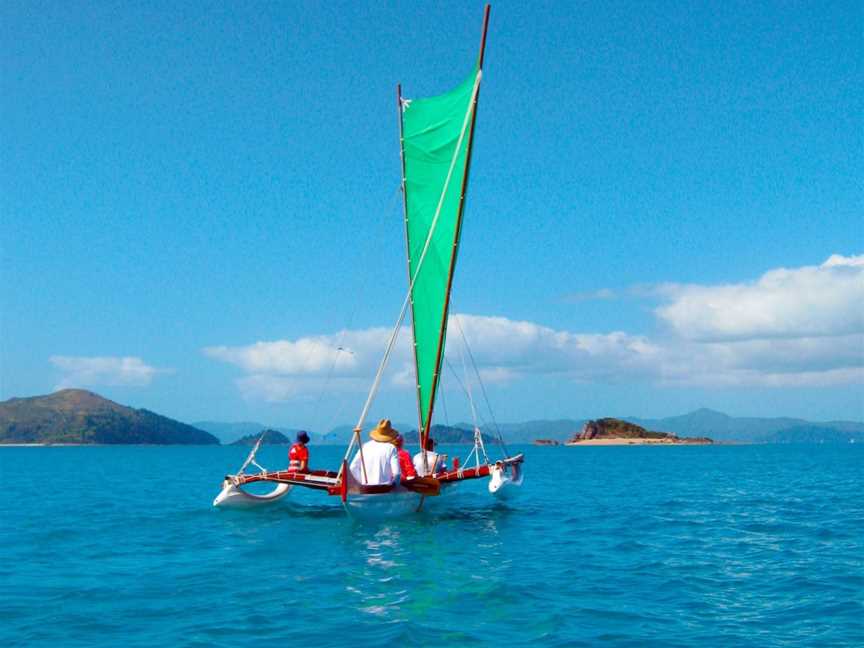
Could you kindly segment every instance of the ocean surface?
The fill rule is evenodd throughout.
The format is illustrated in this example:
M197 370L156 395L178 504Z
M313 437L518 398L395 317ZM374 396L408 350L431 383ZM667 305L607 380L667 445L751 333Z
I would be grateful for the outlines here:
M505 505L490 498L483 483L440 499L423 514L371 524L358 523L345 516L337 499L306 491L263 511L221 511L210 507L225 473L236 471L247 449L227 447L84 447L0 448L0 646L355 646L461 644L511 646L864 646L864 446L781 446L520 448L527 454L526 479L517 499ZM311 446L313 467L337 467L341 448ZM271 469L285 464L286 448L265 448L260 461ZM464 448L448 448L450 456L466 453Z

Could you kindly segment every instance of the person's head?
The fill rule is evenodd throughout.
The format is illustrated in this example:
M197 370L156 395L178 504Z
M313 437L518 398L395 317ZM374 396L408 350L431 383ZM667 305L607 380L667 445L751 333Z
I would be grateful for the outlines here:
M425 443L424 449L427 451L434 451L435 446L435 442L433 438L429 437L427 437Z
M305 444L309 443L310 439L306 431L301 431L297 433L296 438L297 442L305 445Z
M376 427L371 430L369 434L370 438L375 441L385 443L395 443L396 439L399 435L399 432L393 428L389 419L381 419Z
M404 437L400 434L398 434L396 438L394 443L395 445L398 449L402 449L404 444Z

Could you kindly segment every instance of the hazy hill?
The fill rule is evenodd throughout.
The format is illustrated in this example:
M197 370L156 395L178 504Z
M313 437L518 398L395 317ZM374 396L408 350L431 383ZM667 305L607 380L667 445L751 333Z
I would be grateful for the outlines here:
M135 409L118 404L89 391L74 389L65 389L49 395L24 398L14 398L0 403L0 443L67 443L102 444L219 444L218 439L204 431L144 409Z
M680 437L706 437L718 441L729 441L763 443L810 442L846 442L854 440L864 443L864 423L848 421L835 421L815 423L800 419L786 417L768 418L746 417L731 417L720 412L704 408L684 415L655 419L624 417L619 418L647 429L670 433ZM581 431L588 419L558 419L554 420L536 420L521 422L482 426L482 431L487 438L497 439L497 428L501 431L505 442L509 444L533 443L537 439L546 439L564 442ZM266 426L256 423L238 423L234 424L202 422L193 424L231 442L245 435L260 433ZM472 443L472 424L461 422L451 426L433 426L433 436L443 443ZM337 445L348 444L354 426L346 424L334 428L319 438L313 436L313 442ZM397 422L393 425L403 433L410 444L416 444L416 424ZM368 437L368 432L376 422L367 423L363 436L364 442ZM277 428L292 439L296 430ZM817 428L819 433L808 434L803 430Z
M822 430L834 430L847 436L827 434L821 438L848 439L852 438L864 440L864 423L845 421L814 423L805 420L785 417L769 418L745 417L731 417L720 412L704 408L685 415L658 419L645 419L634 417L625 417L627 420L651 429L671 432L679 436L710 437L717 441L739 441L761 443L793 442L782 440L789 438L803 439L796 442L813 442L803 440L809 437L799 431L805 428L818 428Z
M580 431L587 420L560 419L558 420L536 420L519 423L500 423L497 427L489 425L480 426L484 433L497 439L497 430L500 430L505 442L509 444L532 443L537 439L549 439L564 441ZM470 424L463 427L471 428Z
M265 429L270 429L275 430L293 440L299 430L290 428L274 427L255 422L227 422L205 421L192 422L191 425L202 430L204 430L215 436L224 444L230 444L244 437L251 435L257 437ZM315 437L310 432L310 437Z
M459 425L455 426L439 425L433 424L430 431L430 436L434 439L437 444L473 444L474 440L474 435L473 430L470 425ZM417 430L413 429L407 437L410 445L416 445L419 443ZM488 434L482 431L484 443L493 443L494 439Z
M864 432L846 431L828 425L810 424L791 427L770 434L764 438L762 442L771 443L864 443Z
M348 443L353 432L354 425L346 424L335 427L321 437L321 443L333 445L342 445ZM405 423L393 422L392 426L403 434L409 433L413 429L411 424ZM376 426L379 421L375 421L371 423L367 423L361 436L364 443L368 438L368 432Z
M268 429L263 441L262 445L293 445L295 438L293 435L289 437L282 433L274 429ZM261 436L263 430L256 433L250 434L234 441L229 445L242 445L251 446L255 444Z
M459 424L452 426L432 424L430 435L440 444L473 444L473 433L470 424ZM347 444L353 431L353 425L343 425L335 428L323 437L322 443L331 444ZM415 446L419 443L417 428L406 423L394 423L393 426L403 434L409 446ZM368 439L368 431L372 429L375 425L368 425L362 436L364 442ZM484 440L492 442L490 435L484 432Z

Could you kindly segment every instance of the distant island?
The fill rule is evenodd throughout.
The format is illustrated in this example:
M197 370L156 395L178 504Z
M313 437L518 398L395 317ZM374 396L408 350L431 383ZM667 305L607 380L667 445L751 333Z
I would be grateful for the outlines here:
M705 445L714 443L712 439L705 437L679 437L674 434L664 432L650 431L638 425L614 418L603 418L596 420L590 420L585 423L580 431L564 443L568 446L607 445Z
M118 404L89 391L77 389L65 389L49 395L24 398L13 398L0 403L0 444L11 445L29 444L36 445L63 444L87 445L94 444L126 444L207 445L219 444L219 440L207 432L144 409L135 409Z
M252 446L256 444L262 433L266 433L263 440L262 445L279 445L281 446L293 444L293 440L284 434L274 429L269 429L256 433L246 435L239 439L228 444L234 446Z
M703 408L683 415L653 419L625 416L616 419L633 424L648 430L659 430L681 437L708 437L716 443L775 444L798 443L829 444L851 444L864 443L864 423L858 421L838 420L819 422L787 417L735 417L713 410ZM577 435L588 421L587 419L561 419L557 420L539 420L520 423L500 423L496 426L509 444L530 443L545 445L563 444ZM488 427L483 426L484 433L492 430Z
M274 426L269 424L248 421L238 422L194 421L189 424L207 432L218 438L223 445L231 445L236 441L249 436L257 437L266 428L280 433L290 439L294 438L299 429ZM320 440L314 434L309 433L315 443Z
M10 399L0 402L0 445L189 444L227 444L252 445L265 427L275 432L264 441L268 444L290 444L299 430L253 422L202 421L186 424L145 409L137 409L122 405L89 391L78 389L65 389L49 395ZM533 420L522 422L481 425L484 443L493 443L500 435L510 445L533 443L538 446L636 444L659 443L673 444L736 443L776 444L864 444L864 423L853 421L812 422L793 418L733 417L705 408L687 414L659 419L622 418ZM430 434L440 445L472 444L474 435L472 423L458 422L452 425L433 424ZM340 425L325 433L309 433L313 444L346 445L353 433L353 425ZM417 444L416 424L394 422L394 426L402 432L411 448ZM368 436L369 423L363 433L364 440Z

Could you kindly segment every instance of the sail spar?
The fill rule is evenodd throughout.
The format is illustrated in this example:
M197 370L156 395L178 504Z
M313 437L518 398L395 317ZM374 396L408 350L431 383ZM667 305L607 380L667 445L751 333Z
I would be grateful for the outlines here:
M469 168L488 12L487 7L481 44L481 53L476 68L459 86L447 93L430 98L406 99L399 97L403 172L403 182L410 294L421 441L425 442L431 421L444 351L450 292L457 256Z

